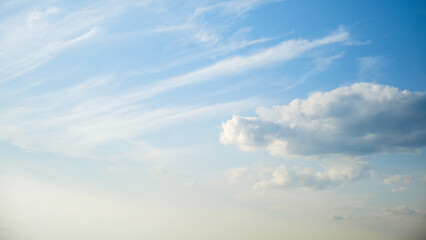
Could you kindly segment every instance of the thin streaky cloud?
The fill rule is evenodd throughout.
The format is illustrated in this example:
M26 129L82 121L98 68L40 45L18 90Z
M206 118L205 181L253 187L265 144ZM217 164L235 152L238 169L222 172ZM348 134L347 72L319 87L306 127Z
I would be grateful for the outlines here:
M284 41L273 47L264 49L254 54L245 57L237 56L220 61L212 65L181 76L157 82L144 86L134 93L130 93L125 96L129 101L136 101L149 98L154 96L183 86L219 78L220 77L230 75L234 75L273 65L282 62L291 60L300 56L307 51L321 46L346 41L349 37L349 33L340 27L339 30L334 33L323 38L311 41L302 39L290 40Z
M26 73L39 67L60 53L79 43L94 37L98 32L97 28L103 21L117 15L122 11L123 7L109 8L110 4L95 4L89 8L72 12L53 6L40 10L27 10L10 16L2 21L3 28L2 29L3 34L0 38L0 46L3 50L0 56L0 61L1 65L0 70L1 82L16 78Z
M334 61L341 58L344 54L343 52L332 56L323 58L324 57L315 59L314 66L311 70L306 73L299 79L288 86L282 89L281 91L286 91L291 89L303 83L312 76L327 69Z
M251 10L257 6L268 3L273 2L278 2L283 0L235 0L231 1L225 1L214 4L202 6L198 7L193 13L188 20L192 21L197 18L204 15L209 12L214 11L219 11L228 14L234 15L238 17Z
M46 98L41 102L29 102L24 106L4 112L0 118L1 125L0 130L1 139L21 148L32 151L48 152L63 156L91 158L96 158L96 151L98 147L113 141L131 141L135 138L140 138L147 131L169 127L173 125L206 120L225 114L230 114L236 110L249 109L257 105L258 100L250 99L200 106L174 106L150 109L135 105L131 105L113 110L109 108L98 111L96 105L91 108L74 106L73 101L78 100L78 93L75 89L86 90L108 81L108 77L79 87L70 89L70 93L62 92L64 99L57 98L53 94L50 98ZM44 103L53 102L55 107L38 107ZM52 136L52 132L56 133Z
M384 6L366 1L204 0L76 0L0 0L0 239L17 240L75 239L82 240L148 239L205 240L229 239L236 240L328 239L424 240L426 215L426 96L424 34L420 1L391 1Z
M362 57L357 59L359 67L358 77L363 81L377 81L383 78L384 76L382 69L388 64L388 59L384 56L365 56L367 57Z

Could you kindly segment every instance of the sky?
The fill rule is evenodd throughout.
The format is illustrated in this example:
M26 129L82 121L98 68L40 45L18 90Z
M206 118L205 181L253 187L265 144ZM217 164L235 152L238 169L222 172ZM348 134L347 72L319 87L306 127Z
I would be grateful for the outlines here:
M350 0L346 1L268 0L193 1L189 0L128 0L114 1L6 0L0 3L0 238L9 240L90 239L230 239L234 240L277 239L407 239L420 240L426 237L426 25L426 2L420 1Z

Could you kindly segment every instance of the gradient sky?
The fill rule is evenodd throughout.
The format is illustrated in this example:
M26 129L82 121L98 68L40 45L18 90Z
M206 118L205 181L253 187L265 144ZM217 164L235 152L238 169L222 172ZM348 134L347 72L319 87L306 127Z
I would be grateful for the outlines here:
M425 1L348 1L248 0L214 1L131 0L111 1L7 0L0 3L0 238L9 240L140 239L245 239L387 239L424 239L426 235L426 6Z

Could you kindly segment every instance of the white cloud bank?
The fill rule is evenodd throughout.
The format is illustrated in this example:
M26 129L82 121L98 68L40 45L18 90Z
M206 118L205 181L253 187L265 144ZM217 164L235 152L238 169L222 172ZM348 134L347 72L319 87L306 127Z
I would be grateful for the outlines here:
M426 92L418 92L402 91L391 86L367 83L357 83L350 86L340 87L328 92L314 92L306 99L296 99L287 105L277 106L270 108L258 108L258 117L249 117L233 116L232 119L222 124L223 130L220 136L221 143L236 145L241 151L251 151L264 150L268 151L273 155L285 157L331 155L360 156L383 152L401 152L414 151L421 147L426 145Z
M344 164L340 163L325 167L323 171L316 171L310 168L301 168L297 167L289 168L284 165L282 165L275 167L264 167L264 166L252 168L239 168L231 169L226 172L226 176L231 183L246 182L251 183L254 189L259 189L283 187L294 187L308 189L323 189L337 186L347 181L359 179L370 176L370 172L366 163L362 162L350 162Z

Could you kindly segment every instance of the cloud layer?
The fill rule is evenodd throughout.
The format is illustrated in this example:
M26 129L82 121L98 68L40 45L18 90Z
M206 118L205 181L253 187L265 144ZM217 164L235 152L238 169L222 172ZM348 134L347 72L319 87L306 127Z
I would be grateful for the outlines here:
M393 208L386 208L382 210L387 214L396 215L417 216L425 216L422 212L413 208L409 206L403 205L398 206Z
M412 178L410 175L405 175L395 174L397 175L393 175L385 177L384 180L385 184L401 183L409 184L411 182Z
M273 167L264 167L264 166L252 168L239 168L231 169L226 172L228 179L231 183L246 182L251 183L254 189L259 189L283 187L293 187L309 189L323 189L338 186L344 182L368 177L370 174L367 163L362 162L349 162L351 163L339 164L335 164L325 167L323 171L316 171L311 168L301 168L297 167L289 168L284 165Z
M391 86L367 83L357 83L350 86L340 87L328 92L314 92L306 99L295 99L289 105L275 106L271 108L258 108L258 117L247 117L233 116L232 119L222 124L223 130L220 136L220 141L224 144L234 144L244 151L268 150L272 155L286 157L324 155L335 155L360 156L383 152L402 152L413 151L426 145L426 93L420 92L401 91Z

